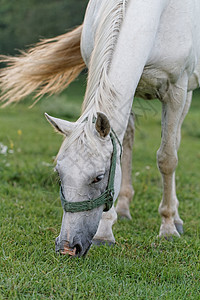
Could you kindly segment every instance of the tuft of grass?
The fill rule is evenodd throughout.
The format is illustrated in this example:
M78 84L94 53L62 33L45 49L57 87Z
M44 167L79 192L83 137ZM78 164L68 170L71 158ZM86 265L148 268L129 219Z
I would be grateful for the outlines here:
M44 110L58 117L65 117L71 120L78 117L83 96L83 82L81 78L68 90L60 96L49 99L45 99L29 111L30 100L13 107L0 110L0 143L7 146L8 150L6 155L0 154L0 232L1 236L0 253L0 299L149 299L199 299L200 291L200 249L199 226L200 205L199 168L200 150L199 129L197 125L199 121L200 97L199 91L195 94L192 106L183 126L182 135L182 142L179 153L179 165L177 169L177 192L180 203L180 214L185 222L184 228L185 232L181 238L170 241L157 239L160 223L160 218L158 214L158 206L162 195L161 178L156 166L156 153L160 143L160 103L151 101L152 108L143 100L136 99L134 106L138 117L134 150L133 155L133 182L135 190L135 195L131 205L132 221L119 220L113 229L116 240L115 248L104 246L91 248L86 258L82 259L57 256L54 252L54 241L60 230L62 211L59 198L59 189L57 177L53 171L54 160L63 138L55 134L43 116Z

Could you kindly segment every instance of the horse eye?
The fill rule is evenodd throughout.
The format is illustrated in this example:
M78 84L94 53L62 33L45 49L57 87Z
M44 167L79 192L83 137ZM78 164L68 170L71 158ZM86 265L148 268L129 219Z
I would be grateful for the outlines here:
M98 176L93 180L92 184L93 183L97 183L101 181L104 177L104 174L102 174Z

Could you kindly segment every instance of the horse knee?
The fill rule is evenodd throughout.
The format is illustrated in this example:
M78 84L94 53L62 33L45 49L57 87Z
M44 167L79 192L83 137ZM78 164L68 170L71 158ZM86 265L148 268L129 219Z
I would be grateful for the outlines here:
M177 164L178 164L178 160L177 153L175 151L170 153L170 152L165 151L161 151L161 149L159 149L157 153L157 161L158 167L161 173L167 175L172 174L176 168Z

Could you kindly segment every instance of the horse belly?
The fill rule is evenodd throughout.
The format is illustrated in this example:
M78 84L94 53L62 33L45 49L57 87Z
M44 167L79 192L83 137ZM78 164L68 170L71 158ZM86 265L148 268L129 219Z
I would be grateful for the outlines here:
M157 70L154 68L151 69L145 68L142 75L136 90L135 96L138 97L145 99L145 100L162 99L164 95L167 91L169 87L169 79L167 73L163 72L164 71Z

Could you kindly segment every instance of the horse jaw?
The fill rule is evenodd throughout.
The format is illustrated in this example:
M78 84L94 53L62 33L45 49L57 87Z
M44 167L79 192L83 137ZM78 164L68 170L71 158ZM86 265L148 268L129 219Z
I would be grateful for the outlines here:
M106 188L109 174L110 158L112 151L112 145L108 154L106 155L110 157L104 161L97 153L92 153L86 149L82 144L79 149L78 142L74 143L76 144L70 146L63 155L58 156L57 164L56 168L59 173L61 181L63 193L66 200L72 202L79 202L97 198ZM90 211L76 212L72 213L63 211L63 216L60 234L56 241L56 251L65 254L82 256L85 255L91 246L92 240L97 231L104 207L103 205ZM100 174L105 174L101 182L96 184L92 183L95 177ZM99 139L97 135L94 138ZM76 248L75 252L72 251Z
M113 238L110 222L112 222L112 218L109 218L109 213L103 213L104 206L103 205L90 211L86 211L75 213L65 212L63 209L63 215L61 228L60 235L56 239L55 243L56 245L55 249L57 253L61 253L62 255L79 256L85 256L87 253L92 243L93 238L101 236L106 233L106 239L109 241L115 242ZM114 201L116 200L120 190L121 180L121 169L119 163L116 168L115 181L115 188ZM84 191L77 193L80 195L85 195ZM70 197L70 192L68 188L68 196L68 200ZM72 194L71 199L73 199ZM88 198L89 196L85 197Z

